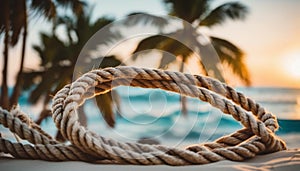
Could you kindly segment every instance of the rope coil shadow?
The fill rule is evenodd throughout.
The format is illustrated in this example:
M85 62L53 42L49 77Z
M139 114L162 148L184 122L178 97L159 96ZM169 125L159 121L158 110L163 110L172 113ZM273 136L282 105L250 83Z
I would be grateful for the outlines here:
M258 154L274 152L286 149L285 142L273 133L278 129L278 124L275 116L267 111L253 100L236 91L227 85L211 78L198 75L193 75L175 72L152 69L131 67L122 66L122 67L100 69L91 71L83 75L71 84L67 85L56 94L53 100L52 109L52 116L56 126L65 138L70 141L71 145L67 145L59 143L46 133L27 119L25 114L20 111L16 110L10 113L2 109L0 111L0 121L3 126L8 128L19 137L28 141L33 144L13 143L2 138L0 140L0 151L10 154L17 158L36 159L55 161L80 160L95 163L130 164L143 165L159 165L157 164L178 165L205 164L222 160L242 161L254 157ZM198 144L189 146L185 149L181 149L159 145L151 145L118 141L98 135L81 125L78 120L78 116L76 109L88 99L98 95L103 94L120 85L147 88L157 88L178 93L182 95L193 97L209 103L226 114L230 114L236 120L242 124L244 128L230 135L224 136L211 143Z

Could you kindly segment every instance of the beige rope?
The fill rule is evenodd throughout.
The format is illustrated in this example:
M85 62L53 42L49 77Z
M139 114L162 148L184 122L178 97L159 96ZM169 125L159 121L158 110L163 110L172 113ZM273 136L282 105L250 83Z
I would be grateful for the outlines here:
M3 125L23 138L37 145L32 146L26 145L15 144L1 138L0 150L11 154L16 157L49 160L80 160L101 163L134 164L150 165L159 164L177 165L204 164L227 159L237 161L241 161L253 157L258 154L273 152L286 149L284 142L273 133L278 129L278 124L275 116L268 112L261 106L225 84L213 79L206 77L175 72L151 69L130 67L117 67L98 70L94 70L83 75L71 84L66 86L57 93L53 100L52 110L54 122L65 138L70 141L72 145L68 146L60 144L53 140L43 132L36 127L29 126L28 122L22 122L16 117L9 117L6 111L0 110L0 118ZM106 92L120 85L148 88L158 88L179 93L186 96L194 97L206 102L219 109L226 114L230 114L245 127L230 135L222 137L214 142L210 143L192 145L185 149L181 149L159 145L152 145L123 142L97 135L80 124L76 110L87 99ZM24 149L28 155L20 154L12 150L8 150L8 145L14 149ZM78 155L74 158L75 153Z

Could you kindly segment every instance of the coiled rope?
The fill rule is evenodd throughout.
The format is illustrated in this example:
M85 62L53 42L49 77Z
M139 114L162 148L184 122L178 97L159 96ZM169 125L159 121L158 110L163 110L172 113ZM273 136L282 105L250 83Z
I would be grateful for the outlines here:
M160 165L158 164L177 165L205 164L223 160L241 161L252 158L258 154L274 152L286 149L285 142L273 133L278 129L278 124L275 116L268 112L261 106L251 99L246 97L229 86L214 79L198 75L193 75L175 72L144 68L128 67L124 67L109 68L93 70L83 75L71 84L67 85L56 94L53 100L52 109L52 116L56 126L62 134L71 144L67 145L56 141L28 118L27 115L16 109L10 112L0 109L0 120L2 125L21 138L30 142L30 144L13 143L1 137L0 142L0 151L10 154L17 158L34 159L39 159L53 161L58 161L77 160L95 163L131 164L140 165ZM119 85L147 88L157 88L178 93L182 95L198 98L221 110L223 113L232 115L234 119L240 122L245 127L230 135L224 136L211 143L198 144L192 145L184 149L159 145L152 145L117 141L109 138L100 136L81 125L78 120L78 116L76 109L85 102L85 100L106 92Z

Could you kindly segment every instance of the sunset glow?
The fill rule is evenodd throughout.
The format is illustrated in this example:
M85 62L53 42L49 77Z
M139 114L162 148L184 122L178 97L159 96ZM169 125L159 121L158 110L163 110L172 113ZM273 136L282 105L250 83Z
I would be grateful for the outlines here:
M300 26L300 22L294 18L300 14L298 9L300 1L276 1L276 3L269 1L242 1L249 7L250 11L247 18L241 22L229 22L221 26L217 26L203 31L207 34L226 39L239 46L245 52L245 60L250 73L252 86L275 87L285 87L300 88L300 34L299 30ZM46 22L46 20L37 20L29 23L29 28L25 62L24 66L26 70L37 69L40 62L37 52L31 46L40 44L39 32L50 32L51 24ZM108 1L97 1L91 0L90 2L95 4L96 9L93 14L93 19L108 14L120 19L131 12L137 10L136 5L121 6L116 10L111 10L115 8L112 2ZM21 53L21 44L19 44L9 51L9 53L13 60L8 61L8 85L13 87L19 66ZM151 9L148 4L138 1L132 1L130 4L139 3L139 10L147 12L158 16L167 14L166 10L159 0L151 2ZM124 46L116 50L121 59L125 59L126 64L129 59L131 52L135 49L135 44L131 43L127 43L119 46ZM199 74L196 60L187 62L186 71L195 74ZM149 67L155 67L158 62L154 60L146 61L141 59L139 63L133 65L147 67L151 64L154 64ZM231 85L244 86L233 78L229 82ZM178 64L174 64L176 65L169 67L174 70L178 70ZM0 70L2 70L3 61L1 57L0 62ZM0 50L3 53L3 46L1 43ZM280 11L284 8L285 10L281 12L273 12ZM0 75L0 81L3 79ZM159 58L158 54L155 58ZM63 33L58 33L59 36Z
M295 51L293 52L287 53L284 60L286 61L284 63L285 69L291 78L292 77L300 81L300 51Z

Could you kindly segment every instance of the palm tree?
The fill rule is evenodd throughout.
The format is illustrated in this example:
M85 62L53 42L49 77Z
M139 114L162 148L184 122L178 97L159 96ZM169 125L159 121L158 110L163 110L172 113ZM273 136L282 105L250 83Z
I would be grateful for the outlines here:
M55 19L55 18L57 14L57 8L61 7L66 8L71 8L73 13L77 15L81 14L85 5L85 3L80 0L68 0L44 1L32 0L31 3L31 8L33 12L37 12L44 15L47 19ZM19 28L23 27L23 35L22 46L21 61L19 71L17 75L16 83L10 100L10 104L11 106L16 104L18 100L19 94L20 96L21 87L22 83L20 82L22 81L21 77L23 70L24 63L25 57L25 52L27 36L27 15L26 4L25 0L22 0L22 2L24 7L20 10L16 10L17 14L21 15L21 18L23 15L23 23L22 22L20 23L16 22L17 25L21 25L17 28ZM14 29L12 33L15 33ZM17 40L13 41L17 43ZM18 21L22 21L22 20L18 20Z
M11 107L17 103L20 92L21 81L20 77L22 73L24 64L25 57L25 53L27 34L27 24L28 26L27 17L27 9L26 2L25 0L21 0L20 2L19 0L19 4L14 4L15 7L12 16L12 22L11 26L12 34L11 45L14 46L16 45L19 39L19 35L20 35L22 29L23 29L23 33L21 59L20 65L16 80L15 86L13 91L13 95L11 96L10 103L10 107ZM12 2L16 3L15 1Z
M223 74L218 66L219 61L215 59L219 57L222 64L232 71L233 74L241 79L246 85L250 84L249 74L246 66L244 62L244 54L242 50L230 42L226 40L212 36L209 37L209 41L213 47L212 49L209 44L204 44L199 41L199 37L201 37L201 33L198 32L199 28L204 27L210 28L214 26L222 24L227 19L237 20L238 19L244 19L248 11L245 6L238 2L231 2L223 4L211 10L211 1L207 0L191 0L187 1L177 0L164 0L164 2L168 8L170 15L177 17L183 20L181 27L175 31L158 35L154 35L146 38L140 41L133 53L141 52L145 50L157 49L170 53L163 53L159 66L159 68L167 68L170 63L173 63L177 60L171 54L181 58L180 72L184 72L184 64L190 57L196 53L200 54L199 66L200 66L206 75L213 76L224 82L225 80ZM184 97L181 98L182 106L182 113L186 115L187 111ZM148 20L149 22L149 14L148 14L137 17L143 20L138 20L132 23ZM155 22L162 25L161 27L165 25L168 20L161 18L159 22ZM218 56L218 57L214 55L214 48ZM133 55L135 60L139 55ZM137 14L145 14L143 13L134 13ZM157 16L153 19L156 20Z
M57 13L56 11L58 7L71 8L75 14L80 14L84 5L83 1L77 0L48 0L46 1L32 0L29 2L25 0L9 0L11 1L4 0L1 12L3 17L0 21L1 27L0 25L2 31L4 27L8 29L5 33L6 40L5 40L3 76L1 96L1 103L4 108L8 109L17 103L20 94L22 82L21 75L23 70L25 58L25 53L27 36L28 16L28 12L32 12L36 15L41 15L45 17L49 20L55 18ZM22 39L21 60L20 65L12 95L9 101L7 86L7 74L8 52L8 45L14 46L20 41L19 38L23 30ZM30 8L26 7L30 4ZM0 34L3 32L0 30ZM3 21L8 21L6 23Z
M33 46L33 47L38 53L41 60L40 69L23 73L24 88L28 89L35 85L32 90L29 98L31 103L36 103L38 100L43 99L44 107L36 123L41 123L44 118L50 115L50 111L48 107L50 99L50 95L53 95L65 85L71 83L76 63L79 55L86 42L100 29L113 21L113 19L103 17L98 19L94 22L91 22L91 13L84 12L75 18L67 16L63 17L58 17L55 28L59 25L65 26L68 40L64 41L55 34L56 28L50 36L41 32L41 40L42 44ZM88 56L82 60L83 66L78 72L83 73L92 68L102 68L110 66L117 66L122 63L114 56L100 57L95 58ZM112 100L110 92L107 94L101 95L96 97L97 104L105 120L110 127L114 127L114 122L115 124L113 103L116 102ZM117 32L106 32L106 39L101 41L100 43L108 43L113 40L120 38L120 34ZM84 112L83 107L80 107L78 112L80 113L79 118L82 124L86 126L86 118ZM100 61L102 62L97 66L93 66ZM95 43L94 47L89 48L95 48L99 43ZM58 139L61 138L59 133L57 136Z
M1 93L0 106L1 104L2 108L7 109L9 106L8 99L8 95L7 76L8 54L9 38L10 40L9 30L10 22L9 15L9 11L10 7L9 4L9 0L3 0L3 2L1 6L0 7L0 11L2 11L2 13L0 16L0 34L4 33L4 49L3 53L4 57L3 67L2 74Z

